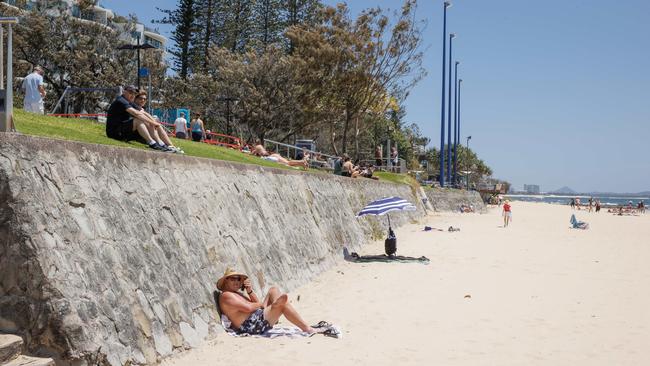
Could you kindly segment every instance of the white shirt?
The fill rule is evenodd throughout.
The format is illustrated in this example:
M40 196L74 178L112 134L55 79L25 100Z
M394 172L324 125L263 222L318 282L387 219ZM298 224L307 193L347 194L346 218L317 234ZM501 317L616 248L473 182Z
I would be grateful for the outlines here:
M32 103L41 101L42 97L39 90L39 86L43 86L43 78L38 72L33 72L25 77L23 81L22 88L25 92L25 103Z
M185 118L180 117L176 119L174 123L175 127L175 132L180 132L187 133L187 122Z

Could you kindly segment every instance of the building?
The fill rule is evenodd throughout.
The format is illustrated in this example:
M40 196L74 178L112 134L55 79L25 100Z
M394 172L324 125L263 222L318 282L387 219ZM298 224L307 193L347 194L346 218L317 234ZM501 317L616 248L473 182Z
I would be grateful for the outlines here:
M540 189L539 185L534 185L524 184L523 188L524 192L528 193L529 194L538 194L540 193Z
M31 10L40 3L47 3L51 8L47 13L53 16L59 16L64 12L83 21L89 21L97 23L116 30L120 33L120 39L131 44L143 44L147 43L158 49L164 50L167 42L167 38L161 35L157 30L149 28L140 23L130 24L126 18L115 14L112 10L98 5L91 6L86 9L81 9L78 4L78 0L62 0L58 1L46 0L2 0L3 3L25 10Z

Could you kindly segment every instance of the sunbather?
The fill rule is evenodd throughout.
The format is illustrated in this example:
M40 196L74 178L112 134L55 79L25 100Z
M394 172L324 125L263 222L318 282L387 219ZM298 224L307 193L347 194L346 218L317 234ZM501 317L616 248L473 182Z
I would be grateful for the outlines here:
M271 287L261 302L253 290L251 283L247 275L235 271L229 268L217 282L217 288L223 292L219 297L218 304L222 313L228 317L231 322L232 329L241 334L261 334L271 329L278 321L281 315L303 331L309 333L316 333L320 331L308 325L288 301L288 294L283 294L275 287ZM242 289L247 295L241 294Z
M572 228L579 229L588 229L589 227L589 226L586 222L578 221L573 213L570 219L570 223L572 224Z
M266 159L290 166L303 167L308 170L309 164L307 160L289 160L274 152L273 151L269 152L264 148L258 139L255 146L253 150L253 155L259 156Z

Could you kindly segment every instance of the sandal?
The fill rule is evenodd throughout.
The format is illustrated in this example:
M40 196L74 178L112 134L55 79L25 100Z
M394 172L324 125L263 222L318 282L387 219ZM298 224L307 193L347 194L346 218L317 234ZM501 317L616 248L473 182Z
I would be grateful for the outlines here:
M340 338L340 333L337 329L333 327L329 327L329 328L325 330L322 334L325 336L335 338Z
M315 325L310 326L315 329L320 328L328 328L332 326L332 324L326 321L320 321Z

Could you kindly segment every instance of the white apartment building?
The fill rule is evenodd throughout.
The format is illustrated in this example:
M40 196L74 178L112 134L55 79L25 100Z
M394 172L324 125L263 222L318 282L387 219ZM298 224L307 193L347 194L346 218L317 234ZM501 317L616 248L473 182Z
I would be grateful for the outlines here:
M156 31L140 23L136 23L134 28L127 29L127 23L125 18L118 16L111 10L100 5L96 5L82 11L78 5L78 0L2 0L2 2L15 7L27 10L31 9L40 2L46 2L50 4L58 3L58 9L50 11L52 16L60 15L59 11L64 11L73 16L82 20L95 22L120 31L120 39L132 44L143 44L147 43L159 49L165 50L167 39Z

